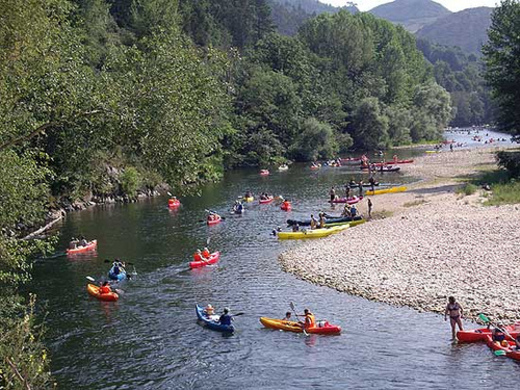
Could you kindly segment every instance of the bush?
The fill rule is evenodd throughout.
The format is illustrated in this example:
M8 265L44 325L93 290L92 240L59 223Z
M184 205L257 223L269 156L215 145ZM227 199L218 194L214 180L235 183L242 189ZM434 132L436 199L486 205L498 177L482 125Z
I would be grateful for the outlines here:
M477 187L474 185L470 183L467 183L462 187L457 190L458 195L459 194L463 194L467 196L474 194L477 190Z
M509 172L512 177L520 177L520 151L501 151L496 153L496 158L499 166L505 168Z
M126 167L120 176L120 181L121 191L131 197L135 196L136 192L140 188L141 184L141 177L139 173L136 168L132 167Z
M508 183L492 185L492 195L486 203L488 205L516 204L520 203L520 182L512 180Z

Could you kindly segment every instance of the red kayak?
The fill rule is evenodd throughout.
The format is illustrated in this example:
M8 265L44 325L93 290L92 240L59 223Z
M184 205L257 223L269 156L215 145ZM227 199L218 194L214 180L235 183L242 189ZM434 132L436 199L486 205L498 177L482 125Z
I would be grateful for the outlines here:
M487 340L487 337L492 335L492 329L486 328L481 328L479 329L465 330L457 332L457 338L459 342L471 343L474 342L483 342ZM514 337L516 338L520 332L520 328L515 328L515 326L509 325L503 327L508 332Z
M272 202L273 202L274 198L275 197L271 196L269 197L267 198L269 199L260 199L259 202L261 204L268 204Z
M355 204L362 200L363 198L364 197L353 196L355 197L345 198L339 198L332 201L332 203L341 204L339 203L343 204L346 203L350 205Z
M168 202L168 206L171 208L179 207L180 205L180 201L177 199L169 199Z
M492 341L492 336L488 335L486 338L486 343L491 350L496 351L504 351L506 356L512 359L520 361L520 351L516 349L516 345L514 341L510 340L506 341L507 346L502 344L497 341ZM514 337L516 336L511 335Z
M270 175L270 174L269 170L265 169L264 169L260 171L260 175L262 176L266 176Z
M208 217L207 222L207 223L209 226L218 224L220 223L222 219L220 215L216 214L213 214L213 217Z
M283 202L281 205L281 210L286 211L291 211L292 207L291 203L287 202Z
M94 250L97 248L97 240L93 240L89 242L84 246L78 246L77 248L73 249L67 249L66 252L68 255L79 254L77 253L82 253Z
M189 263L190 268L196 268L203 267L208 265L215 264L219 261L220 253L219 251L212 253L209 258L210 259L205 260L193 261Z
M119 298L118 294L114 292L106 293L102 293L100 292L101 288L93 284L88 284L87 286L87 290L90 295L97 298L98 299L104 301L117 301Z

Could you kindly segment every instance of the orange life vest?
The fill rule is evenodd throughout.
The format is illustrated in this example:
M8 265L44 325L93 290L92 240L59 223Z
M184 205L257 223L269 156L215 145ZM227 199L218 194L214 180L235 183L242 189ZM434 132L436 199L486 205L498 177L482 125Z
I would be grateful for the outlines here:
M210 256L210 252L206 250L205 249L202 253L202 256L206 258L207 260Z
M312 313L308 313L305 317L305 327L306 329L315 327L315 318L313 314Z
M196 252L193 255L194 260L197 261L201 261L202 259L200 254Z
M111 292L111 290L110 286L106 285L107 286L101 286L100 289L100 293L103 294L107 294Z

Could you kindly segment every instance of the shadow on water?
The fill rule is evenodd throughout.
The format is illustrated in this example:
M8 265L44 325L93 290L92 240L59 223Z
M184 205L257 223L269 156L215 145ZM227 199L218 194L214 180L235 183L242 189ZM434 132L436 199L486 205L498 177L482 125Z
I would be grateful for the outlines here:
M519 367L510 361L497 361L484 345L451 346L449 326L437 315L383 305L307 283L281 271L277 257L282 250L298 247L298 242L279 242L269 234L274 226L284 226L287 218L307 217L318 210L331 211L327 198L329 188L355 178L367 178L366 174L345 169L324 168L317 173L297 164L287 172L275 172L263 179L255 169L230 172L222 182L208 186L201 197L184 197L178 211L167 210L165 197L137 204L100 207L69 215L61 228L61 248L70 237L81 234L98 239L98 253L75 258L57 257L36 263L33 288L48 310L47 342L52 352L52 369L62 389L205 389L219 384L240 389L320 388L335 389L432 389L517 388L514 374ZM309 307L321 318L342 326L344 332L338 337L309 336L264 329L258 320L260 316L283 317L291 301L296 302L298 310ZM103 262L116 257L135 263L139 277L120 285L125 293L117 303L105 303L88 296L85 289L87 275L99 278L107 273L109 265ZM237 333L228 337L197 324L194 307L198 303L212 305L220 309L226 306L246 314L236 318ZM293 201L294 210L287 214L274 205L259 205L257 201L247 204L244 216L229 215L229 206L247 190L283 195ZM187 266L195 249L203 247L209 237L211 249L223 252L218 265L191 271ZM227 217L220 225L208 227L200 221L208 207ZM385 174L385 182L403 184L410 180L405 174Z

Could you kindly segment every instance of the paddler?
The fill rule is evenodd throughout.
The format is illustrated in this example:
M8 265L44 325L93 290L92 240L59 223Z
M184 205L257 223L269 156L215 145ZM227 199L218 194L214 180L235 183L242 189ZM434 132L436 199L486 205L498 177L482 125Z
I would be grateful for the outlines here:
M84 236L82 236L80 237L79 246L83 247L88 245L88 242Z
M210 258L210 253L207 247L204 247L203 251L202 252L202 257L208 259Z
M300 323L304 329L307 329L315 327L315 318L313 314L311 313L309 309L304 309L304 322L299 321L301 322Z
M219 323L222 325L226 325L229 326L232 324L233 318L229 313L230 311L230 309L226 307L225 309L224 307L223 313L220 317L219 319Z
M214 309L212 305L210 304L208 304L204 310L205 311L203 311L206 316L209 317L213 315L214 315Z
M112 292L111 288L108 281L104 281L100 286L100 294L108 294Z
M317 222L313 214L311 214L310 221L310 226L311 230L313 230L317 228Z
M79 245L79 240L73 237L72 238L69 244L69 249L77 249L78 243Z
M287 313L286 311L285 317L281 320L284 321L291 321L291 312L289 311Z
M325 228L325 224L326 224L324 213L319 213L319 228L321 229Z

